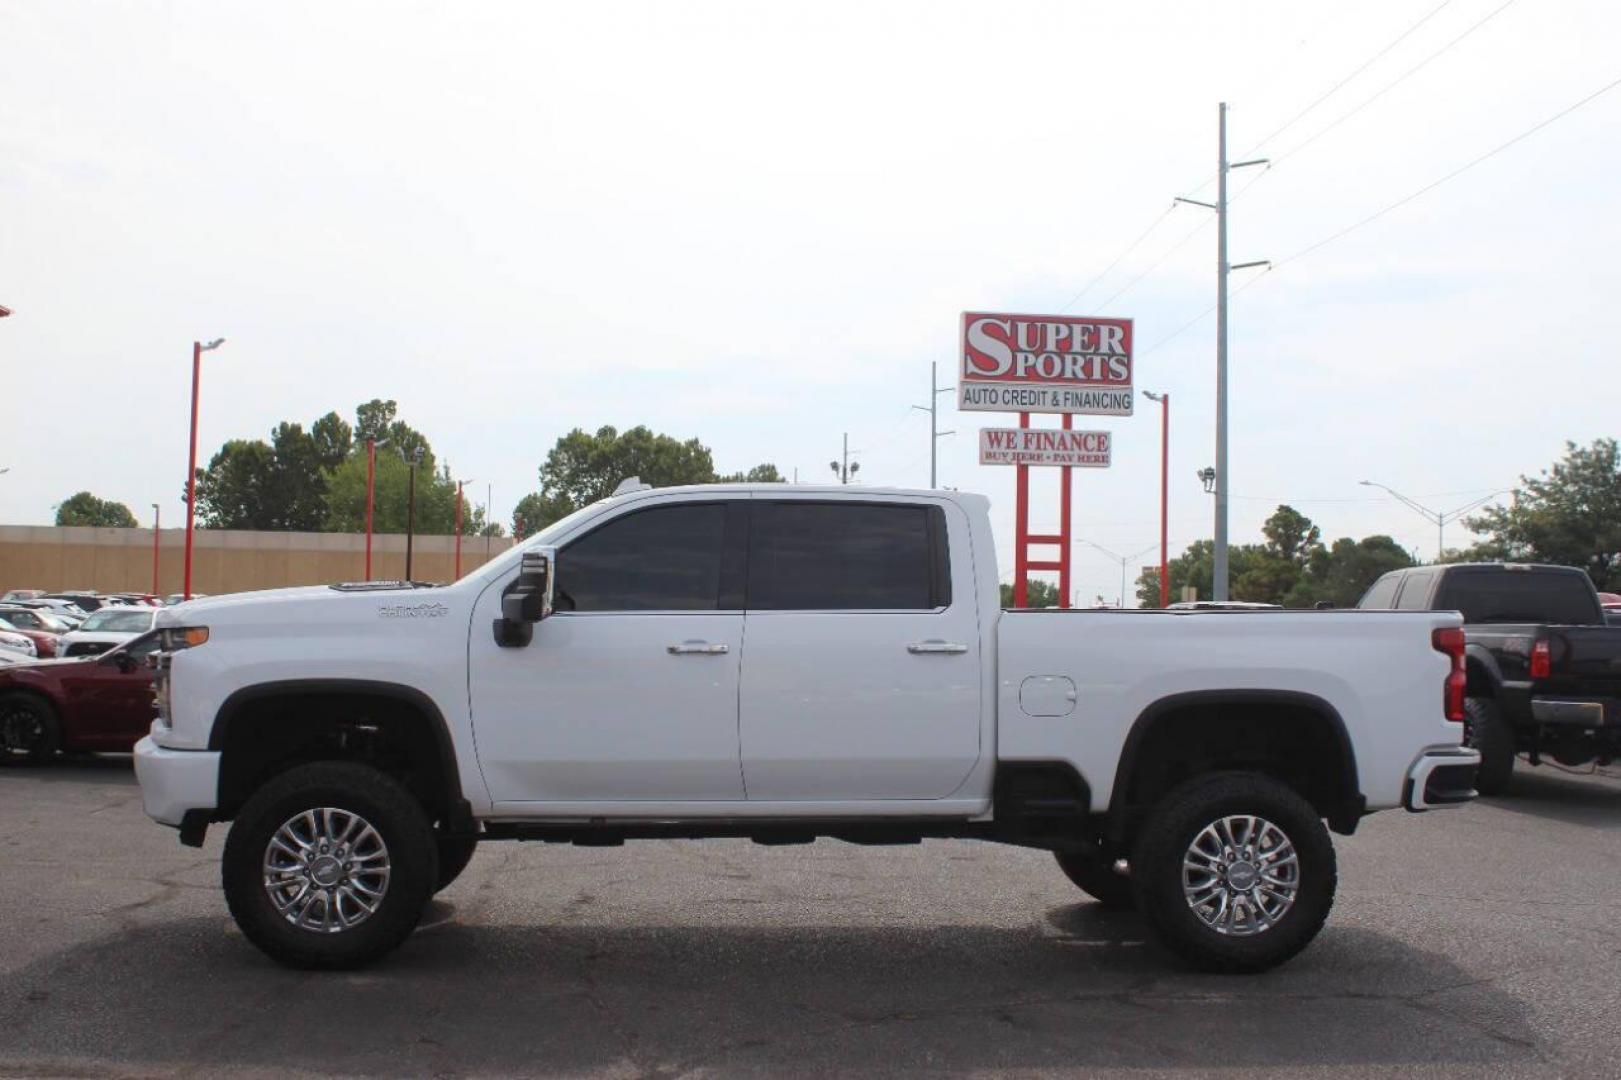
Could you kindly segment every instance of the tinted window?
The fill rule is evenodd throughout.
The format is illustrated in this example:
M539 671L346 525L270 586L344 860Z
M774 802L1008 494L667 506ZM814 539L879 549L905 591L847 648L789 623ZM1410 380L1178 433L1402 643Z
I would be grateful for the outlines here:
M1426 610L1433 582L1436 575L1434 571L1414 571L1407 574L1396 607L1401 610Z
M750 608L789 610L926 610L949 604L943 513L937 508L915 505L789 501L756 504L750 559Z
M1458 609L1469 623L1602 624L1601 611L1591 585L1585 575L1573 573L1544 573L1483 568L1452 571L1445 578L1435 606L1442 610Z
M569 545L559 554L555 599L558 610L593 611L645 611L718 610L726 513L722 503L667 505L632 513L616 518Z
M1396 592L1403 576L1402 572L1393 572L1380 577L1369 589L1356 606L1366 609L1388 609L1392 607Z

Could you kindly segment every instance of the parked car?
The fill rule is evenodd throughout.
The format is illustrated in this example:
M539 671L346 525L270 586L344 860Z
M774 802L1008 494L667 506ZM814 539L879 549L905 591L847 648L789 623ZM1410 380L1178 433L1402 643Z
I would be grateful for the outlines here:
M196 847L212 822L232 821L221 868L227 905L248 940L282 963L313 967L355 966L402 943L434 893L456 878L480 841L532 839L608 846L639 838L747 837L761 843L805 843L822 836L878 845L960 836L1048 850L1077 887L1108 904L1137 906L1160 939L1199 968L1254 972L1301 951L1324 924L1337 886L1330 829L1349 834L1367 812L1397 807L1420 811L1469 801L1478 754L1462 746L1464 641L1456 613L1406 612L1050 610L1001 612L988 500L955 492L770 485L630 490L578 511L450 586L376 582L199 599L159 613L154 678L159 716L135 753L145 810Z
M152 630L157 608L109 605L91 615L78 627L64 635L61 640L61 655L68 657L95 655L105 652L120 644Z
M163 601L164 606L174 606L186 601L186 596L182 593L169 594ZM206 597L209 594L193 593L191 597L194 600Z
M152 679L146 660L156 646L155 636L141 637L99 657L42 661L31 664L0 667L0 763L21 758L43 760L59 750L127 752L149 728L154 714Z
M13 636L20 636L29 640L32 645L31 654L41 658L52 658L58 655L61 637L57 633L41 630L20 628L0 614L0 629Z
M31 638L0 623L0 651L4 651L26 659L37 659L37 646Z
M58 635L64 634L73 628L73 624L60 617L48 607L43 609L32 606L30 602L17 602L10 604L0 604L0 618L4 618L20 630L37 631Z
M61 600L75 605L88 615L99 609L104 603L103 598L91 592L74 590L56 593L47 593L35 599Z
M45 595L44 590L34 589L13 589L8 591L0 598L0 602L7 602L36 599Z
M1467 740L1483 757L1476 785L1483 794L1501 794L1508 786L1517 754L1525 753L1533 766L1546 755L1563 765L1607 764L1621 757L1621 628L1608 625L1597 594L1587 574L1579 568L1543 565L1488 563L1423 567L1394 571L1379 578L1359 602L1360 609L1461 611L1467 648Z
M88 612L73 601L46 597L41 597L33 600L18 602L25 606L29 606L41 610L47 610L59 618L80 623L88 616Z

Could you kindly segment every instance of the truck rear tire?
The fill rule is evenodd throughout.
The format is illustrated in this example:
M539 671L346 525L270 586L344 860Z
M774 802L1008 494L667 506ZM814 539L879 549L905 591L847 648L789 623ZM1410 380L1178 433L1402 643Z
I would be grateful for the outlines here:
M296 767L269 780L242 806L227 836L222 865L223 888L231 914L246 937L277 962L297 968L334 969L360 966L396 948L415 928L439 878L438 857L433 830L424 809L400 783L376 769L352 762L326 761Z
M1111 861L1069 852L1054 852L1055 858L1060 868L1072 883L1105 907L1113 909L1128 909L1136 905L1130 878L1116 873Z
M438 856L438 869L435 892L441 891L454 882L466 868L476 850L478 836L455 836L436 831L435 840Z
M1200 970L1224 973L1258 972L1276 966L1300 952L1320 931L1332 906L1337 878L1335 855L1328 832L1315 809L1290 787L1262 773L1222 772L1191 779L1163 797L1141 825L1133 851L1131 879L1141 912L1161 943Z
M1466 722L1465 729L1465 743L1480 752L1481 762L1476 775L1475 788L1482 795L1493 796L1505 794L1510 784L1516 753L1514 732L1503 718L1497 703L1489 697L1471 696L1465 699Z

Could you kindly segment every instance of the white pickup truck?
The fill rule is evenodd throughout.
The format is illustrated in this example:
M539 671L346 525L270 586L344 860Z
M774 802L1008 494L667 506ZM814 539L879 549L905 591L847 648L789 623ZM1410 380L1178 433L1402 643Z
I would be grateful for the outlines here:
M308 967L355 966L397 947L482 841L512 838L613 846L632 838L746 837L767 844L971 838L1048 849L1077 886L1105 904L1138 906L1158 938L1197 967L1257 971L1294 955L1318 933L1332 905L1337 868L1328 829L1349 834L1366 813L1399 806L1415 811L1468 801L1479 756L1461 745L1465 662L1459 616L1447 612L1002 611L987 499L949 492L762 485L630 489L579 511L449 586L384 583L306 588L196 600L160 613L155 668L158 716L134 758L147 813L198 846L211 822L232 821L223 856L223 892L244 935L279 962Z

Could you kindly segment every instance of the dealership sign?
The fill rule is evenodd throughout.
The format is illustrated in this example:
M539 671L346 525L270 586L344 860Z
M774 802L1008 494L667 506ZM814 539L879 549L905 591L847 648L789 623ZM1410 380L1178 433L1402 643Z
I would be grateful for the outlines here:
M1126 319L981 313L963 314L959 387L959 408L972 411L1031 412L1109 415L1133 414L1132 320Z
M1112 443L1110 432L1028 428L982 428L980 432L980 464L985 465L1059 466L1090 468L1108 467L1111 463Z

